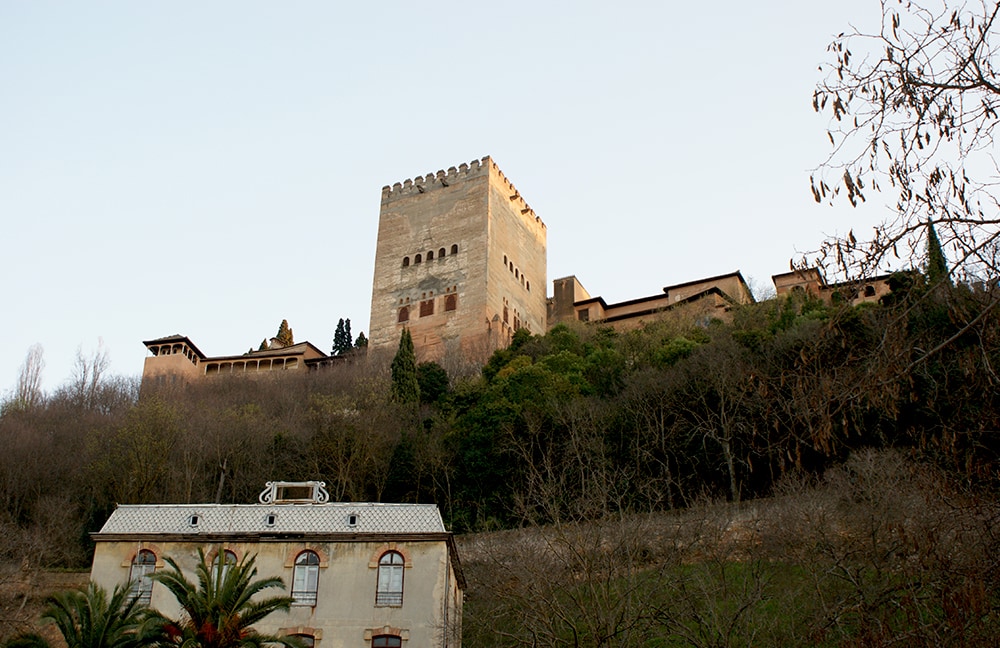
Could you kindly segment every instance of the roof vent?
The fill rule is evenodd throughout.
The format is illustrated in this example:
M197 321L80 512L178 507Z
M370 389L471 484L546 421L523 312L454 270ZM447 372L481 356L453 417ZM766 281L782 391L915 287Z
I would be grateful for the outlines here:
M281 481L266 482L266 488L259 494L259 500L261 504L282 503L325 503L329 501L329 495L325 489L325 482L321 481L287 482Z

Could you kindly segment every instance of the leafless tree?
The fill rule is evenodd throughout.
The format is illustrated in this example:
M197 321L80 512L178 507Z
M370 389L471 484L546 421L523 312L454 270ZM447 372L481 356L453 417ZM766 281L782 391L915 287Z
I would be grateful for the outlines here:
M812 177L812 191L817 202L828 202L843 196L854 206L867 199L872 192L891 192L895 201L894 215L877 227L871 240L858 240L853 233L825 242L816 258L822 263L830 262L846 273L873 274L893 258L919 258L925 221L932 218L957 272L974 275L995 274L1000 268L1000 201L996 192L1000 173L994 155L993 137L1000 107L1000 78L996 77L1000 54L1000 1L980 0L957 4L941 0L881 0L881 28L876 32L852 30L839 35L828 48L834 61L819 68L827 74L814 91L814 110L830 116L829 137L833 151Z
M41 387L42 372L44 368L43 347L39 344L35 344L30 347L23 363L20 368L12 404L15 408L34 408L42 402L44 396Z

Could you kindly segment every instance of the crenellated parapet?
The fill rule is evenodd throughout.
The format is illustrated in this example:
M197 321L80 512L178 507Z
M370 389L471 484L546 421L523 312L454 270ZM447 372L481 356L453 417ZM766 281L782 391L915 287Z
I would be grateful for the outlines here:
M545 225L521 196L519 192L513 184L502 172L496 164L489 156L463 163L458 166L417 177L383 187L381 201L383 205L405 197L422 194L441 189L462 181L485 176L494 172L507 190L509 200L515 203L515 208L526 218L535 222L544 229Z

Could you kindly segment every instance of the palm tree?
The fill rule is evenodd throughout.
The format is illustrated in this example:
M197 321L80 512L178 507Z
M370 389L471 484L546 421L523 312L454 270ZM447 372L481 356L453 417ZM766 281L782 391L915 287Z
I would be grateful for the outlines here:
M133 595L130 583L117 586L109 597L107 590L91 582L85 590L70 590L51 595L48 599L49 606L42 617L54 621L64 637L69 648L137 648L157 639L160 627L159 619Z
M246 557L235 565L221 559L209 566L203 551L199 548L199 563L196 568L197 585L186 579L173 558L165 558L171 569L155 574L153 578L164 585L175 597L183 612L181 620L167 623L164 628L168 637L167 644L184 648L233 648L254 647L277 644L294 648L299 648L299 642L293 638L260 634L251 627L275 611L288 611L293 599L286 596L276 596L254 601L253 597L264 590L277 587L284 589L283 581L277 577L256 579L255 556Z

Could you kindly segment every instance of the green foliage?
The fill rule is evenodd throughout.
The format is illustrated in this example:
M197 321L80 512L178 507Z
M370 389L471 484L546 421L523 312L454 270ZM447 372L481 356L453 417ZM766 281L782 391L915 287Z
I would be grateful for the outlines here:
M401 334L398 350L393 359L391 366L392 381L391 386L391 393L394 401L401 403L410 403L419 401L420 393L416 365L415 353L411 335L408 329L404 328Z
M52 620L62 634L69 648L137 648L148 645L158 637L159 623L151 615L149 610L139 604L131 593L130 584L119 584L110 595L106 590L91 582L85 590L71 590L59 592L50 596L43 618Z
M287 320L283 319L280 324L275 339L284 347L286 347L294 345L294 338L292 329L289 326Z
M673 339L654 351L653 356L653 365L662 368L672 366L682 359L689 357L699 344L682 336Z
M266 338L262 340L262 341L258 347L257 351L265 351L269 349L269 345L267 340Z
M436 403L449 391L449 379L446 370L435 362L421 362L416 368L420 402L427 404Z
M298 648L298 644L293 638L259 634L253 626L275 612L289 610L293 599L284 595L253 599L266 590L275 588L284 589L283 581L277 577L256 579L255 556L245 556L239 563L233 564L221 559L210 565L203 551L199 548L199 562L195 570L198 583L189 581L172 558L165 558L170 569L153 574L153 578L164 586L175 598L182 611L181 618L166 623L165 629L170 639L163 644L191 648L241 648L245 646L263 646L275 644Z
M368 344L368 340L364 333L360 332L358 335L356 340L353 346L358 349L367 348Z

